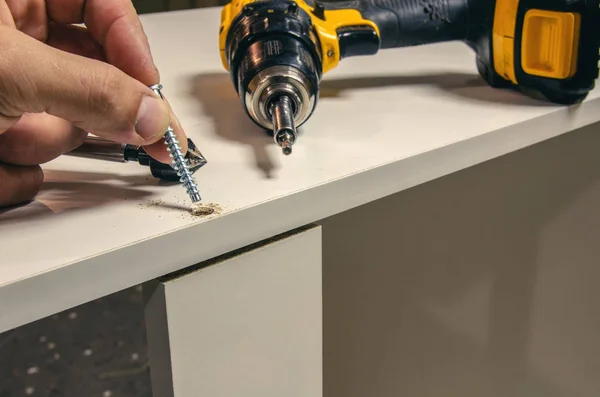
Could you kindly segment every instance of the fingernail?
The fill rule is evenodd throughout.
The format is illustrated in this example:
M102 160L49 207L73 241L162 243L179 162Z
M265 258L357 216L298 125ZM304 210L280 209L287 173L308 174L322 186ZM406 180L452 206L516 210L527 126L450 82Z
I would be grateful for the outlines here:
M146 140L150 140L158 136L162 136L168 126L169 118L169 113L165 104L161 99L150 96L143 96L137 115L137 119L135 127L136 133Z

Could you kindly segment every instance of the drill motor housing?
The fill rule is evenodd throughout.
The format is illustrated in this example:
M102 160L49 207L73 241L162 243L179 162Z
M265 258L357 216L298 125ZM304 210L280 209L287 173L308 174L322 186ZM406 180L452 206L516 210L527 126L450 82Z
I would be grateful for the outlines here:
M600 0L521 0L516 2L504 0L472 2L471 6L474 16L480 16L481 20L469 34L465 41L475 52L478 71L482 78L492 87L514 89L527 95L563 105L571 105L583 101L594 88L599 75L600 27ZM556 45L564 51L552 53L551 45ZM509 19L502 16L501 12L510 15ZM573 24L569 30L569 18ZM550 59L543 59L545 55Z

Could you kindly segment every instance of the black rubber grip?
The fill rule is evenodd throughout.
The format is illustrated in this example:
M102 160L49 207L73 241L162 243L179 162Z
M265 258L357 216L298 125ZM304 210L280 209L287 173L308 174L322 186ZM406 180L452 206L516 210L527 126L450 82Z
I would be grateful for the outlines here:
M404 47L441 42L463 40L467 37L469 25L469 0L353 0L349 1L321 3L326 10L345 9L356 9L362 14L363 18L370 20L378 26L380 33L380 48L389 48Z

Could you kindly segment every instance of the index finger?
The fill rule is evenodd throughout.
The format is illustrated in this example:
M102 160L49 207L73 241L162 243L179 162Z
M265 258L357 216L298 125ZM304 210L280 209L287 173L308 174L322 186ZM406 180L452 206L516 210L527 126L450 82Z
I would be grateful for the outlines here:
M153 60L149 44L141 23L131 0L46 0L47 15L50 20L58 24L68 24L85 23L87 30L93 39L103 47L106 61L130 76L148 86L160 83L160 76ZM171 158L160 140L159 142L146 148L149 155L162 162L169 162ZM187 151L187 137L175 114L170 109L170 116L173 129L179 140L183 151Z
M69 24L84 23L94 40L103 47L107 62L148 86L159 83L160 79L159 73L154 63L146 35L131 0L46 0L46 6L49 19L59 24Z

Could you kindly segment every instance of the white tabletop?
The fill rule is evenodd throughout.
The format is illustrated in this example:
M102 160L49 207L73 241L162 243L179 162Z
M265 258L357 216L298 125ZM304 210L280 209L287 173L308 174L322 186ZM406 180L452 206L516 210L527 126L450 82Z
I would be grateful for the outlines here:
M477 75L473 52L461 43L382 51L375 57L346 59L324 79L320 103L312 118L304 127L292 155L285 158L271 139L245 116L230 79L220 64L217 43L220 8L142 16L143 22L161 73L165 91L189 136L196 142L209 162L196 176L204 201L222 206L221 214L201 218L187 214L188 200L181 186L161 186L143 166L64 157L45 165L46 183L36 203L0 214L0 332L36 319L134 285L478 163L600 120L600 88L576 109L550 105L514 93L488 88Z

